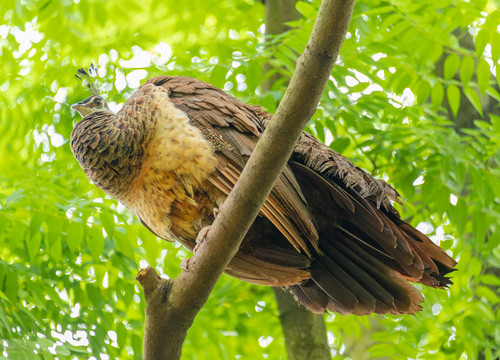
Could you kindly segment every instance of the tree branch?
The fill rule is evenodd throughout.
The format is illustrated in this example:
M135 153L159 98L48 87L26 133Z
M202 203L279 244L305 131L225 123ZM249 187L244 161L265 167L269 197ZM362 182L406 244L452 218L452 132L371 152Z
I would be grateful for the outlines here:
M209 231L205 240L190 260L187 271L183 271L175 280L162 280L149 269L142 270L137 279L144 285L147 307L143 359L153 360L160 359L179 359L183 342L187 332L198 312L205 303L214 286L231 259L235 255L244 236L255 219L274 184L288 160L303 129L314 112L338 54L349 24L355 0L323 0L310 39L303 54L298 59L296 69L283 99L245 167L237 183L221 208L220 212Z
M273 288L279 311L281 326L284 334L286 351L288 360L304 360L309 359L322 360L327 360L331 359L326 330L324 316L321 314L315 314L298 304L292 293L280 288ZM300 19L301 15L296 9L295 5L298 0L266 0L266 6L265 27L266 37L283 33L291 29L286 24L287 22ZM261 85L263 92L270 91L276 82L280 83L285 80L281 72L277 71L271 77L266 74L274 68L269 60L263 67L263 73L268 77Z

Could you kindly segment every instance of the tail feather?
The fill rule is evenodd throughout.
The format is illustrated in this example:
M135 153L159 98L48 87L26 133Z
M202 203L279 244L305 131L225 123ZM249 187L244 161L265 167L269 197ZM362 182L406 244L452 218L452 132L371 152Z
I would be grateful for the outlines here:
M337 262L331 258L324 256L316 260L316 264L312 265L311 269L314 269L315 265L320 264L321 265L320 269L328 275L336 276L339 280L357 299L356 312L362 312L368 314L375 310L375 297L361 285L350 272L339 266ZM319 284L320 284L321 277L316 276L314 271L311 271L312 279Z
M330 257L336 261L338 265L345 269L348 273L352 275L354 279L370 293L374 298L376 303L379 302L383 304L387 307L392 307L393 297L376 279L375 269L374 268L372 274L361 268L360 261L364 261L362 259L354 258L353 254L350 255L342 252L327 242L323 248L326 255ZM381 274L378 276L382 276L385 274Z
M312 278L315 283L332 299L348 308L354 308L358 304L358 300L355 294L351 291L340 281L338 277L328 272L320 262L317 261L312 264L310 269Z
M298 251L273 227L269 227L265 219L257 219L240 250L226 271L230 274L251 282L275 286L288 286L299 302L314 313L322 313L329 310L344 314L364 315L374 313L412 314L421 309L420 303L425 299L409 281L417 282L434 287L444 287L452 282L444 275L452 271L456 262L426 236L399 218L398 214L389 201L397 200L397 192L384 183L376 181L365 174L371 185L361 188L364 192L335 176L340 173L328 170L327 164L317 161L307 165L292 161L290 166L302 191L318 233L319 239L307 252ZM387 191L393 195L386 197Z
M289 287L291 291L295 296L298 302L314 313L322 314L328 306L330 300L329 296L316 285L312 280L307 280L304 284L300 285L296 285Z

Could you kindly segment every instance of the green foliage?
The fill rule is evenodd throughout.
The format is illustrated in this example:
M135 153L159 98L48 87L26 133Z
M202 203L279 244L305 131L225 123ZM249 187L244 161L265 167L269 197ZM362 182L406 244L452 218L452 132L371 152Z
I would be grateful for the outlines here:
M268 62L286 78L292 74L296 58L306 45L320 2L299 2L297 8L305 18L289 24L296 29L265 41L260 31L265 13L262 4L251 1L140 1L29 1L7 0L0 3L0 70L0 227L0 353L10 359L141 358L144 300L135 278L138 268L148 263L167 276L176 277L181 259L190 255L181 247L158 240L133 219L122 207L88 182L71 153L68 144L73 115L68 106L88 95L72 78L76 67L98 64L103 91L113 106L124 101L144 78L166 72L196 77L227 90L244 101L259 104L274 112L286 84L278 82L269 93L262 93L259 86L270 74L262 74L262 65ZM365 358L385 356L395 359L496 359L500 340L500 231L500 117L489 104L499 101L500 66L499 3L484 0L460 1L358 0L349 32L322 100L307 130L366 169L391 182L406 199L404 217L437 240L460 261L449 290L424 289L424 310L415 316L327 317L333 358L357 358L348 345L360 338L366 339ZM283 342L271 289L250 285L224 276L190 329L183 352L186 359L283 358ZM479 113L472 129L457 129L452 120L471 107Z

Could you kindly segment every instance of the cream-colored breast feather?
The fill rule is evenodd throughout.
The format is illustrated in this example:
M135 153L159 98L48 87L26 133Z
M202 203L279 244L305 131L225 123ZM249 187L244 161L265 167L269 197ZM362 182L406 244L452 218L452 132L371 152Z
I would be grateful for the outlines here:
M139 175L134 181L129 191L122 201L132 213L144 222L157 235L168 240L179 240L179 237L194 239L199 230L198 225L200 218L211 215L214 205L208 198L205 192L200 190L210 175L214 171L216 163L213 146L210 142L206 140L199 129L189 124L189 120L186 114L171 103L167 94L160 89L151 87L151 89L141 89L152 95L152 100L144 111L152 117L147 121L154 126L154 133L147 147Z

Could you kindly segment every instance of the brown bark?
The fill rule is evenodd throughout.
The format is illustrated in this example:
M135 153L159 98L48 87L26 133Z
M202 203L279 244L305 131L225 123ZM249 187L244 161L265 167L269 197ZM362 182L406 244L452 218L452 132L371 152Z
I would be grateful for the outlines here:
M205 240L190 260L188 268L180 274L178 278L171 280L160 279L152 269L141 270L137 278L143 286L147 305L146 316L143 359L153 360L160 359L179 359L183 342L195 316L205 303L216 282L231 259L235 254L244 236L255 218L286 163L303 129L314 112L337 57L349 24L355 0L323 0L309 42L304 52L298 60L295 72L281 103L249 160L233 190L223 205Z

